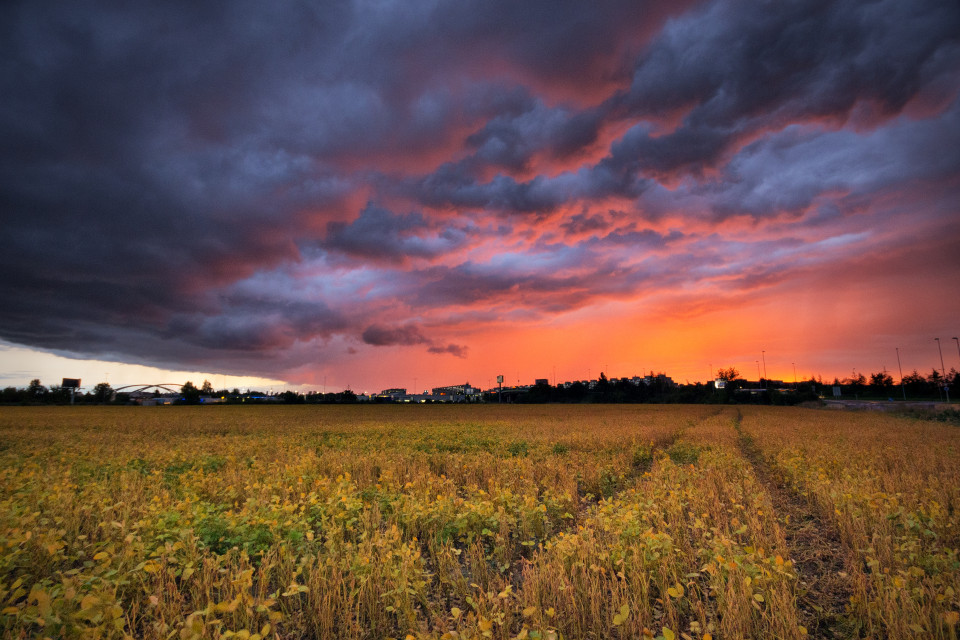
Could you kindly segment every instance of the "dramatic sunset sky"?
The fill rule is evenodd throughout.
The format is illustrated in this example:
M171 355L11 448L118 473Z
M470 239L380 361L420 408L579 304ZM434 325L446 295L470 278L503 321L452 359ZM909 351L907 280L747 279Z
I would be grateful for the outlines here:
M212 380L214 385L373 390L470 382L486 388L502 372L509 383L665 372L679 382L706 380L712 368L733 366L752 379L762 357L771 378L846 376L888 369L898 380L896 347L906 372L941 367L934 337L941 338L946 369L960 366L955 337L960 333L960 6L955 0L646 1L586 2L487 0L273 2L232 0L228 2L4 2L0 19L0 387L83 376L85 385Z

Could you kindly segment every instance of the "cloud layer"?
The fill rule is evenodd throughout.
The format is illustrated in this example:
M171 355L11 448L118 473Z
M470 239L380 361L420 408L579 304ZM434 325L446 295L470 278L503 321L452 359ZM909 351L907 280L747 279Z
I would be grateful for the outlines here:
M242 2L149 7L110 3L6 3L0 10L0 210L2 221L0 339L45 350L182 369L189 366L310 383L336 369L379 381L370 371L385 353L402 353L441 375L459 375L468 362L486 368L494 343L513 344L530 359L578 358L579 322L603 325L611 304L624 305L653 332L666 304L703 316L737 301L786 300L832 274L855 273L867 287L873 277L849 266L873 259L879 273L893 264L920 283L933 272L960 275L960 260L946 248L935 265L914 250L924 238L938 238L935 247L960 246L957 221L960 186L960 7L953 1L917 0L756 2L718 1L634 3L476 2L273 4ZM566 324L551 343L527 354L530 330ZM935 313L956 318L957 303L946 301ZM891 289L879 304L894 304L901 291ZM602 349L617 350L613 330ZM856 318L835 329L854 333Z

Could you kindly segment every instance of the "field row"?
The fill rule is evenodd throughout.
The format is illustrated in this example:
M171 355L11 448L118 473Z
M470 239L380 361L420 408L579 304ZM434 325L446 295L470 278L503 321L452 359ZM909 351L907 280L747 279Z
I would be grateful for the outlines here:
M265 638L651 638L956 637L960 582L960 487L956 427L887 416L784 408L687 406L387 407L24 408L0 409L0 630L4 637ZM807 575L803 559L821 542L798 539L778 505L785 500L818 527L836 531L847 591L838 603L810 584L831 576Z

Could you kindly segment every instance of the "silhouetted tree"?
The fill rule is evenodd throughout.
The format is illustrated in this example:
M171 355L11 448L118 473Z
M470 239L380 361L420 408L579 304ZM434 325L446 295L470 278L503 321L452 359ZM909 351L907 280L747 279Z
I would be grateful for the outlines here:
M859 373L846 380L853 394L859 394L863 393L866 383L866 377L861 373Z
M740 373L735 367L730 367L726 369L722 368L718 370L717 377L722 380L729 382L737 379L740 377Z
M201 393L190 380L181 387L181 401L186 404L199 404Z
M280 394L284 402L288 404L302 404L305 400L304 396L294 391L288 390Z
M32 379L27 388L27 395L29 400L42 400L47 393L47 388L41 384L40 379Z
M204 380L204 381L200 390L201 395L205 395L210 396L214 395L214 390L209 380Z
M870 387L872 392L878 395L885 396L889 395L893 387L893 380L891 376L885 372L871 373L870 380Z
M114 392L111 386L106 382L101 382L96 385L93 390L93 397L96 402L101 403L109 402L112 398Z
M909 374L903 377L903 384L907 393L913 397L929 395L928 386L925 379L915 369Z

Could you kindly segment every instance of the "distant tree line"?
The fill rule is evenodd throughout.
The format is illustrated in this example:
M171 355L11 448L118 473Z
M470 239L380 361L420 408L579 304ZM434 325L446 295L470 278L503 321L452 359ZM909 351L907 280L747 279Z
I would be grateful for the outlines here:
M925 377L915 370L903 377L902 386L885 371L866 375L855 372L849 377L826 383L816 378L776 388L768 380L760 379L758 388L752 388L734 367L718 370L716 378L724 382L724 388L717 388L714 383L672 384L663 376L653 377L651 384L624 379L611 381L602 373L593 386L578 381L568 386L541 383L530 388L505 390L499 400L514 403L716 403L795 404L833 395L832 387L840 387L842 397L902 400L935 400L944 399L948 388L951 400L960 400L960 373L953 367L945 376L935 368ZM357 395L350 390L334 393L284 391L277 394L254 390L241 392L236 388L215 390L206 379L198 389L191 381L184 384L174 400L177 404L199 404L213 400L226 404L350 404L359 402ZM62 405L71 403L71 389L59 386L44 386L38 378L22 388L9 386L0 391L0 404L39 405ZM134 401L130 393L117 392L106 382L101 382L85 393L75 393L74 404L129 404ZM486 402L498 402L497 390L488 390L484 395Z
M884 398L903 399L904 393L908 400L934 400L945 399L947 389L952 400L957 400L960 392L960 373L953 367L944 376L942 372L934 368L926 377L915 370L903 376L902 383L895 383L891 375L885 371L871 374L867 376L861 373L853 372L851 376L841 379L835 378L830 386L840 386L843 394L867 398Z
M664 379L656 377L648 384L641 382L637 384L629 379L609 380L603 373L592 387L582 382L576 382L568 386L553 386L541 383L532 387L526 392L511 397L506 401L522 403L629 403L740 404L744 403L785 405L817 400L819 385L815 380L805 381L781 391L776 389L757 389L752 394L747 388L747 381L741 378L735 369L720 370L719 378L725 381L725 388L717 388L714 383L671 384ZM496 393L492 393L489 400L496 401Z
M825 383L820 379L812 379L790 383L781 383L764 379L751 383L741 377L739 371L732 367L718 370L716 379L724 381L723 388L718 388L713 381L706 383L669 384L655 377L650 384L636 384L628 378L610 382L603 373L592 387L582 382L576 382L568 386L553 386L541 383L525 391L504 393L502 400L506 402L525 403L675 403L760 404L791 405L833 396L833 387L840 387L841 397L883 400L902 400L905 393L907 400L922 401L945 399L945 386L949 388L951 400L960 400L960 372L951 368L945 379L940 371L934 369L925 378L916 371L904 376L902 388L887 372L872 373L869 377L859 374ZM497 402L497 392L493 390L484 395L488 401Z
M243 392L236 388L215 390L206 379L198 389L191 381L184 384L174 399L175 404L200 404L213 398L224 404L264 403L308 404L332 404L357 403L357 395L351 390L335 393L310 392L304 395L290 390L275 394L269 392L254 390ZM25 387L20 388L9 386L0 391L0 404L15 405L66 405L71 403L71 389L59 386L44 386L39 379L34 379ZM73 402L78 405L124 405L134 403L134 394L122 391L117 393L107 382L100 382L89 391L74 393ZM158 398L165 394L155 390L150 395Z

